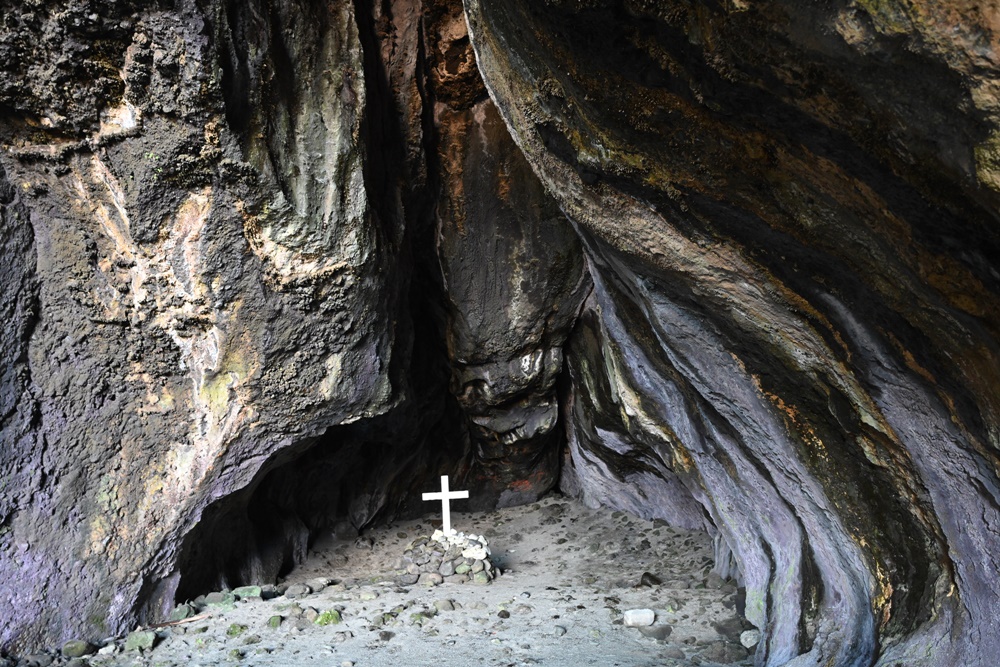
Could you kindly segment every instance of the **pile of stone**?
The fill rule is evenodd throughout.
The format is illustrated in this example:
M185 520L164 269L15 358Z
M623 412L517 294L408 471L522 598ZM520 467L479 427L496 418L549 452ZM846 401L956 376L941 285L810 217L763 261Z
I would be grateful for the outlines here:
M486 538L480 535L468 535L452 530L447 534L437 529L430 537L422 536L409 543L403 555L395 564L402 585L420 584L437 585L444 583L472 583L484 585L488 584L501 573L490 560L490 552Z

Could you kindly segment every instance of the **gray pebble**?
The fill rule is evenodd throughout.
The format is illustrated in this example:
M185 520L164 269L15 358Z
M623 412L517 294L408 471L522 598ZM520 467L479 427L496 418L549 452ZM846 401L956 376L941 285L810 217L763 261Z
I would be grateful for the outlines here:
M65 643L62 647L61 652L64 657L69 658L78 658L95 653L97 648L85 641L81 640L72 640Z
M722 663L730 663L745 659L747 655L746 649L739 645L721 641L712 644L702 651L698 656L704 660Z
M650 572L644 572L641 576L639 586L650 587L656 587L662 584L662 580L658 577Z
M638 630L643 636L659 640L665 640L672 632L672 627L668 625L652 625L654 626L639 627Z
M329 584L331 580L324 578L317 578L309 581L307 585L311 590L312 593L318 593L325 589Z
M419 575L417 583L423 585L433 586L440 585L444 580L443 576L436 572L432 572L428 573L423 573Z
M312 593L312 588L305 584L292 584L284 592L285 597L291 599L295 599L307 596Z
M132 651L149 650L154 647L158 639L156 635L153 631L139 631L137 630L129 634L126 639L125 646L125 651Z

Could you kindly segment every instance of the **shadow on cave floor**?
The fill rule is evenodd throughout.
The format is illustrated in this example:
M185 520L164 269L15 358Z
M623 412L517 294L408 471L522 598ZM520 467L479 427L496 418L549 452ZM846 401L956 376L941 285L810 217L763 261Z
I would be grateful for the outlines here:
M274 599L241 601L230 609L208 607L211 617L161 630L165 639L147 656L153 664L200 665L244 664L261 665L354 665L358 667L419 666L448 662L457 665L587 665L618 666L752 664L739 638L746 629L737 615L739 593L734 584L711 575L712 541L704 532L680 530L606 509L593 510L555 493L537 503L483 513L462 513L460 500L453 505L454 528L488 537L493 560L503 573L490 585L444 583L438 586L400 585L399 561L410 542L436 528L434 516L375 527L358 537L345 525L315 541L307 559L270 592ZM625 610L655 609L656 621L646 634L662 633L662 641L622 624ZM311 593L291 599L297 583L314 588ZM342 622L322 625L315 621L329 620L336 609ZM639 585L648 571L661 582Z

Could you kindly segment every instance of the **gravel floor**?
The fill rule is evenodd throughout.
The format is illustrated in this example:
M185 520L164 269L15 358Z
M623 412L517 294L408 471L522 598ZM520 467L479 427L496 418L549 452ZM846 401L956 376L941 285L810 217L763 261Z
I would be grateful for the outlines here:
M309 559L277 588L304 583L316 591L297 598L252 599L202 610L200 620L157 630L157 647L144 652L122 650L121 643L85 660L93 666L160 665L217 665L398 667L440 665L643 666L753 664L739 640L746 629L737 615L737 587L710 575L711 539L704 533L679 530L606 509L593 510L555 495L538 503L484 514L452 513L455 528L487 536L501 576L489 585L402 586L393 565L415 537L430 534L435 526L427 519L380 527L356 540L331 537L314 548ZM625 610L654 609L656 621L645 633L622 624Z

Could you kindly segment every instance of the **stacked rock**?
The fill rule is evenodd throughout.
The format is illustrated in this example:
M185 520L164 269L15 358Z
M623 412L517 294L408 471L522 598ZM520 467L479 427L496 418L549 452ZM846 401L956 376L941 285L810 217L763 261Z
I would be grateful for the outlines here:
M409 585L418 583L432 585L444 583L464 583L489 584L499 573L489 558L490 552L486 538L480 535L468 535L452 530L448 535L437 529L430 537L422 536L409 543L402 557L396 564L396 569L401 571L399 579L401 584Z

